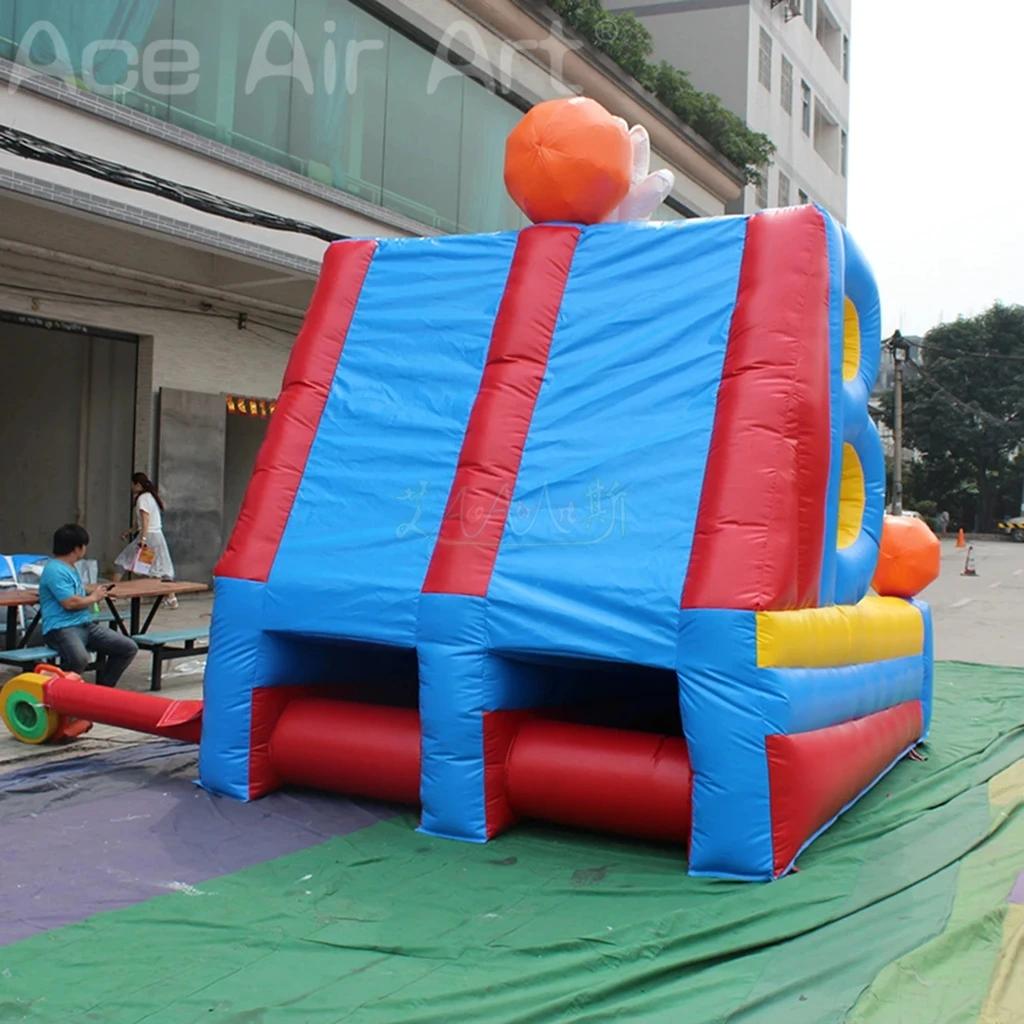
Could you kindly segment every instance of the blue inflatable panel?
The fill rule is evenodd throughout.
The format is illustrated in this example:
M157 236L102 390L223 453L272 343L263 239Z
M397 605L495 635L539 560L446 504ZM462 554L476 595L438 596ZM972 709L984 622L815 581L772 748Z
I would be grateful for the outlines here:
M265 584L233 579L217 579L215 586L215 599L211 626L210 649L205 669L202 741L200 749L200 776L206 789L242 800L249 800L249 765L252 691L265 671L264 652L268 641L261 627Z
M504 290L518 234L382 241L371 263L323 416L268 583L265 623L268 629L415 647L417 601L453 480L469 414L479 386L497 310Z
M419 626L420 707L422 731L422 790L424 806L421 824L422 831L443 837L487 841L484 798L483 710L489 699L491 662L486 652L486 605L482 599L462 596L429 594L421 596Z
M845 405L843 371L845 349L844 326L846 260L842 229L832 216L822 210L827 230L830 273L829 347L830 367L830 421L831 461L827 498L825 534L819 602L823 607L835 601L837 562L836 540L838 531L840 489L842 474Z
M777 692L785 701L771 704L773 716L765 722L765 733L796 733L812 731L871 714L904 702L922 699L925 682L925 664L921 656L830 668L806 669L760 669L760 685Z
M523 458L509 518L488 592L488 630L493 646L505 650L557 652L669 668L674 668L676 619L691 546L747 228L744 218L656 225L606 225L586 229L578 245Z
M694 779L692 796L693 816L689 873L746 880L771 879L773 871L771 817L768 768L764 745L765 720L782 715L783 696L764 686L757 669L756 614L744 611L686 610L679 613L678 669L682 718ZM720 797L727 792L731 797L727 802Z
M922 696L924 716L924 730L922 741L929 737L933 706L934 682L934 631L932 614L930 606L925 602L913 600L914 605L921 612L924 623L925 633L923 654L925 674Z

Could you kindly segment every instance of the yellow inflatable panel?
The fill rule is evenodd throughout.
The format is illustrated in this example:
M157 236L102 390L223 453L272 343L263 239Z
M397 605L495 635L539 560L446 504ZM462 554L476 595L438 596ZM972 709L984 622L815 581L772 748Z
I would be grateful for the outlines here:
M844 325L844 349L843 378L845 382L851 382L856 378L860 369L861 359L861 331L859 314L852 300L847 296L845 302Z
M847 443L844 447L840 493L840 503L838 529L838 549L843 550L853 545L860 536L866 504L866 488L863 468L856 450L851 444Z
M901 599L870 596L858 604L787 612L757 612L757 660L759 668L816 668L852 665L923 654L925 629L922 615L913 605Z

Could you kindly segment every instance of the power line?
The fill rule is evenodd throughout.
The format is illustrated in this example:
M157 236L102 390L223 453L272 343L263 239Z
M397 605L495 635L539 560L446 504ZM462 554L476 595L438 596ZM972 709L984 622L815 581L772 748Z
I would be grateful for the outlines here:
M936 380L919 364L912 359L908 359L909 364L914 366L921 377L944 396L955 406L996 426L1005 429L1014 425L1014 420L1003 420L996 417L972 403L968 403L959 398Z
M84 304L103 306L115 306L123 308L142 309L232 320L237 320L238 313L219 313L212 309L205 310L104 298L53 289L40 288L36 286L22 285L0 281L0 288L28 294L75 300Z
M253 324L258 322L254 321L250 318L246 323L245 330L257 337L274 345L279 345L284 340L291 340L295 336L289 334L279 328L271 328L271 329L280 331L284 338L274 338L269 336L254 328ZM267 328L269 325L262 324Z
M195 316L210 319L218 319L239 324L239 330L250 329L254 324L279 333L285 338L295 338L296 328L282 327L254 317L246 311L242 312L219 311L210 304L208 309L193 309L177 306L127 301L113 298L104 298L66 291L17 284L0 281L0 288L32 296L43 296L75 301L84 305L145 310ZM283 339L273 339L252 330L252 333L276 344ZM291 314L297 321L302 319L302 314Z
M923 353L934 352L939 355L956 355L969 357L977 359L985 359L1018 362L1024 362L1024 355L1015 355L987 352L981 352L949 347L931 342L927 342L911 346L919 349Z
M0 149L26 159L60 167L130 189L159 197L216 216L268 229L310 235L327 242L333 242L347 237L315 225L276 215L187 186L71 149L0 124Z
M123 299L102 298L94 295L85 295L75 292L67 292L49 288L40 288L34 285L21 285L0 281L0 288L28 295L39 295L60 299L71 299L84 305L103 306L116 306L123 309L151 309L157 312L181 313L187 316L204 316L227 321L237 321L239 314L228 309L219 312L213 304L203 299L210 308L202 309L189 309L183 306L170 306L152 302L133 302ZM246 318L249 323L258 324L273 331L280 331L284 334L292 334L294 329L281 327L253 317L250 313L246 312ZM301 321L303 313L279 313L283 318L293 318Z

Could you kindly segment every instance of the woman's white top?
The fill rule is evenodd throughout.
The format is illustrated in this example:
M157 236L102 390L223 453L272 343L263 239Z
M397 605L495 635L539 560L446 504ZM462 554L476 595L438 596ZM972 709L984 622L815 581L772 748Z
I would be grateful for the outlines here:
M138 498L136 504L137 528L142 530L142 512L147 512L149 519L148 527L150 532L162 532L162 517L160 508L153 495L147 492L142 492Z

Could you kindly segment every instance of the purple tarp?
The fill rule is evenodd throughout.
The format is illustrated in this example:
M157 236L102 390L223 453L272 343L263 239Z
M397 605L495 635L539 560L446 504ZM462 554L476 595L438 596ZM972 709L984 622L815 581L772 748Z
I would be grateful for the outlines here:
M143 743L126 751L60 762L0 777L0 945L176 890L190 891L208 879L269 860L372 825L394 813L388 806L313 793L277 793L248 805L213 796L195 786L196 751L178 744Z

